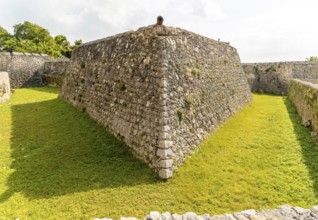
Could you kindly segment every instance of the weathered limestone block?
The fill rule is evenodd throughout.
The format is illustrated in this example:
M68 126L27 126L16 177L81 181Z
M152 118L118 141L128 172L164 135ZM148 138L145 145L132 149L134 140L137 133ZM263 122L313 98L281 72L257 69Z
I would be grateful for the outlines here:
M310 209L306 209L299 207L292 207L288 205L282 205L276 209L268 210L257 211L252 209L251 210L247 210L233 214L216 215L212 216L206 214L202 215L198 215L193 212L188 212L182 215L176 214L171 215L169 212L166 212L161 214L156 211L152 212L143 219L146 220L293 220L291 219L300 220L314 220L318 219L317 211L318 209L317 205ZM128 218L120 218L124 220L131 219L137 219L132 217ZM101 219L97 218L94 220L109 220L106 218Z
M3 102L7 101L10 97L11 92L9 76L7 72L0 72L0 103Z
M251 102L252 96L237 53L236 49L226 44L177 28L155 25L84 44L73 51L72 58L66 71L60 96L76 107L87 112L94 119L105 126L117 136L123 139L137 157L143 160L158 172L159 176L165 179L170 178L187 157L195 152L206 135L212 132L230 117Z
M316 84L312 84L312 83L299 80L292 80L289 86L288 93L288 97L297 109L297 113L301 116L302 120L302 124L307 127L310 127L316 133L318 133L318 111L317 113L318 105L318 85Z
M288 85L292 79L302 79L300 80L316 83L318 82L318 62L306 61L299 61L295 62L284 62L262 63L249 63L241 64L248 80L252 92L268 93L280 95L287 95Z
M144 220L162 220L162 218L161 214L157 211L152 211L154 212L149 212L151 213L147 216L146 217Z

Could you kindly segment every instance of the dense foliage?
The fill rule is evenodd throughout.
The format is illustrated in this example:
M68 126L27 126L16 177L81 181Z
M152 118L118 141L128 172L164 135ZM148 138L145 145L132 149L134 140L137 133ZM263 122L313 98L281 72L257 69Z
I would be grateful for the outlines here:
M318 61L318 57L316 56L312 56L308 58L305 59L308 61Z
M24 21L26 22L14 25L14 32L12 36L7 30L0 26L0 51L10 51L21 52L38 53L47 54L53 57L60 57L64 56L66 57L70 57L73 50L83 42L80 40L76 40L72 46L64 35L51 36L48 30L36 24L30 23L32 22Z

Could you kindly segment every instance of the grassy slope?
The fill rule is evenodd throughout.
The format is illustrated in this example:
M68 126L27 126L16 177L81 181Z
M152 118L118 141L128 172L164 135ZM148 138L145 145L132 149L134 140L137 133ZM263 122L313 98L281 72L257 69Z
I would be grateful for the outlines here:
M153 210L183 213L188 211L215 214L253 208L271 208L287 203L306 207L317 204L318 192L318 153L317 146L310 137L309 130L298 125L298 118L289 102L278 96L254 95L254 102L227 122L221 129L203 143L201 150L186 161L171 180L163 182L143 163L133 158L123 143L117 140L87 116L57 98L57 88L40 88L38 89L18 89L9 103L0 104L0 219L20 217L20 219L44 219L57 218L92 219L96 217L143 216Z

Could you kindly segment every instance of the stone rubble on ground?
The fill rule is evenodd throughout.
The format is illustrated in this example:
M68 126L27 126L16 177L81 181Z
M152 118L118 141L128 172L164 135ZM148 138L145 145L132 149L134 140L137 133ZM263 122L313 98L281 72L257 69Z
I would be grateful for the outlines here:
M208 214L198 215L193 212L187 212L183 215L177 214L170 214L169 212L165 212L161 214L157 211L153 211L148 214L143 220L297 220L295 219L304 220L318 220L318 205L314 206L309 209L307 209L300 207L293 207L289 205L281 205L277 209L267 210L263 210L259 211L252 209L246 210L232 214L227 214L211 216ZM133 217L121 217L120 220L137 220L137 218ZM95 218L95 220L113 220L108 218Z

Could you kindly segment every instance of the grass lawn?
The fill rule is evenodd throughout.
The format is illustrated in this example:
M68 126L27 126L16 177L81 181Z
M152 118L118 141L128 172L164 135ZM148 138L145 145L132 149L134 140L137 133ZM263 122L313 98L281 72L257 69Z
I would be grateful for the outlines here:
M92 219L96 217L111 217L116 219L120 216L130 216L143 217L152 210L163 212L182 213L193 211L199 214L219 214L253 208L257 209L272 208L285 204L308 207L318 203L318 145L312 140L309 130L298 124L299 119L290 103L282 97L265 95L254 95L254 102L228 121L225 125L203 143L200 151L186 161L170 181L160 181L156 174L142 162L134 158L122 142L118 140L87 116L58 98L56 88L34 88L32 89L18 89L9 102L0 104L0 219Z

